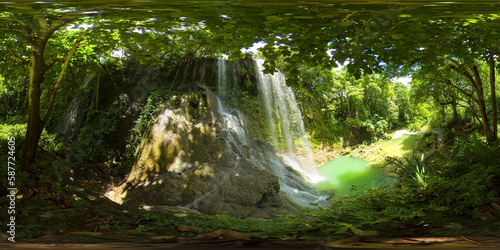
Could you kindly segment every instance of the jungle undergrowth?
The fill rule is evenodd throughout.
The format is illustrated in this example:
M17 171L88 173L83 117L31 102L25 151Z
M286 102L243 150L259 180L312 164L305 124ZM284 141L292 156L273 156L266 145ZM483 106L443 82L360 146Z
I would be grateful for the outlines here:
M425 185L415 180L410 168L406 168L407 174L400 175L401 180L388 187L370 190L362 194L349 197L331 195L330 200L333 205L329 208L311 208L280 216L274 219L240 219L225 215L208 215L196 213L185 216L168 213L133 212L134 220L121 219L118 209L113 216L103 214L99 209L94 216L109 218L93 226L93 230L110 231L127 231L144 235L169 235L187 237L220 229L226 229L244 232L250 237L262 239L290 237L307 240L333 240L358 235L404 236L429 235L454 236L465 234L485 236L500 232L500 222L493 218L498 215L489 213L488 206L493 203L500 203L498 195L500 188L500 157L497 153L500 149L499 144L486 144L481 136L474 134L470 137L462 138L456 137L451 145L428 147L433 149L432 161L423 161L421 157L418 163L420 167L425 167ZM49 215L64 229L92 230L84 223L69 224L65 222L68 216L63 211L75 211L83 215L70 214L76 221L99 203L104 206L95 186L99 186L99 177L98 166L86 166L87 170L94 169L86 174L77 174L74 183L69 185L47 174L40 175L38 180L25 180L25 189L21 219L36 218L40 219L30 221L30 226L25 228L25 238L37 237L41 229L47 228L45 224ZM45 154L46 159L38 162L48 168L53 160L57 158L57 154ZM48 138L46 145L49 151L53 151L57 146L57 142ZM177 230L181 226L192 226L194 230L186 231ZM399 161L404 165L406 161Z

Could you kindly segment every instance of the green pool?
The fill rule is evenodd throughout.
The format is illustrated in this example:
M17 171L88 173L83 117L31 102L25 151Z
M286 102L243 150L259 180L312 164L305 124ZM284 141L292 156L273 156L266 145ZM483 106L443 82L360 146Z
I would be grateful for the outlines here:
M369 166L370 162L360 158L355 158L348 156L341 156L333 160L318 168L319 174L325 177L325 180L315 184L318 191L323 191L327 193L333 193L337 195L344 195L348 196L352 195L359 194L369 189L390 184L395 180L391 177L387 177L385 172L381 169Z

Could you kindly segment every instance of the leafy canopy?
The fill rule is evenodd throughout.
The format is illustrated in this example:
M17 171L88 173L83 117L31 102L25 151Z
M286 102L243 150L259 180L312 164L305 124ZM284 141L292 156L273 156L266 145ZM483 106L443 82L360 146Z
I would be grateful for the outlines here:
M149 52L145 60L155 60L156 55L181 47L193 49L192 44L198 44L193 48L202 54L219 55L226 52L232 59L242 56L240 49L250 47L254 42L263 41L268 44L261 50L268 60L269 70L274 70L277 57L284 57L287 64L285 69L292 77L298 74L298 65L304 64L335 66L340 62L350 61L347 67L350 72L359 75L363 72L369 73L387 69L388 64L397 72L404 70L401 65L410 65L416 61L429 64L437 63L436 58L447 56L476 58L485 55L485 49L499 44L494 29L498 24L500 15L494 12L491 5L447 4L430 3L417 5L407 2L393 2L357 4L347 4L336 1L305 2L293 3L268 1L256 2L203 1L199 2L121 2L82 1L78 2L42 2L4 3L0 4L1 38L2 50L5 61L10 54L7 48L27 53L21 34L23 24L36 30L39 26L35 20L37 15L44 15L49 21L72 20L70 25L76 29L95 24L98 32L93 32L89 38L98 45L96 49L103 52L118 47L127 47L130 54ZM182 41L178 40L180 36L186 38Z

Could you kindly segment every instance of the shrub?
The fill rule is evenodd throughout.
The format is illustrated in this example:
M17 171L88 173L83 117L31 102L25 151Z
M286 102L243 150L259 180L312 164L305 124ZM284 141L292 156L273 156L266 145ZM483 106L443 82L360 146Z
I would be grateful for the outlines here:
M110 154L110 143L113 133L117 131L119 118L119 114L117 110L110 107L106 110L90 112L87 116L86 125L81 129L77 139L69 146L70 158L80 163L87 162L101 162L106 161Z
M27 125L25 124L0 124L0 152L3 156L7 152L7 148L6 146L8 142L9 137L15 136L16 148L16 152L19 152L26 130Z
M396 166L396 171L398 174L400 179L413 185L424 188L428 187L428 174L426 173L426 169L424 163L424 154L422 154L420 158L416 157L414 153L411 158L406 157L404 160L399 160L395 158L388 156L386 157L386 161Z
M416 132L420 131L422 127L426 122L424 119L418 118L414 121L414 122L408 125L407 129L411 132Z

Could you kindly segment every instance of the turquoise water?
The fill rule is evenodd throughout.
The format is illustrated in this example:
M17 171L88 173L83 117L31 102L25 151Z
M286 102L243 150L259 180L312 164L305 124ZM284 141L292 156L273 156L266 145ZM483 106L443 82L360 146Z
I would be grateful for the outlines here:
M325 180L316 184L315 185L318 191L323 191L327 193L333 193L337 195L344 195L348 196L362 193L368 189L390 184L393 180L392 178L386 176L385 172L381 169L375 167L371 167L368 165L370 162L360 158L355 158L348 156L339 156L339 157L318 168L318 172L325 177Z

